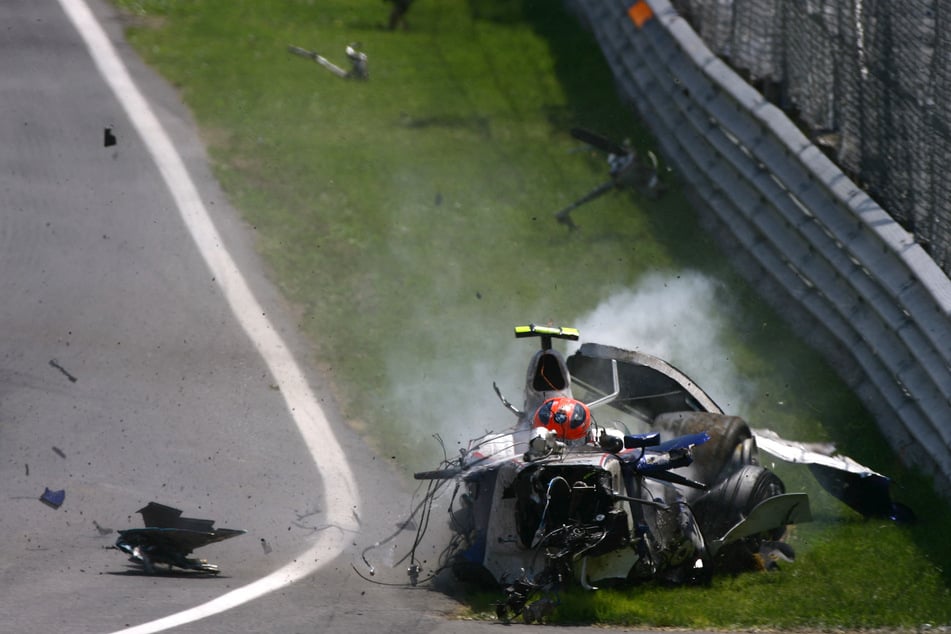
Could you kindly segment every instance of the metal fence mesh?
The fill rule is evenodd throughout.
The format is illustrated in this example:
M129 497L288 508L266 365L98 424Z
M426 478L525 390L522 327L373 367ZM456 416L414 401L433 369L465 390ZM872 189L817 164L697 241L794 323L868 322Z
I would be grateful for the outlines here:
M803 128L847 173L920 242L946 274L951 275L951 107L951 3L944 0L724 0L672 0L672 4L686 18L714 52L746 76L770 98L793 115Z

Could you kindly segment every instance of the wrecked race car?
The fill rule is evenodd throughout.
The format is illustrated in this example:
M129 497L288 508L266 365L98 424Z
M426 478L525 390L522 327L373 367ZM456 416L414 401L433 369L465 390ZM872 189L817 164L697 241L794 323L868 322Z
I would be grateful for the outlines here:
M540 592L575 582L585 588L653 580L680 583L703 582L716 572L771 568L776 561L794 559L794 552L782 539L788 525L811 520L807 494L787 492L781 478L759 463L759 438L776 457L817 467L831 492L865 514L908 519L911 511L889 500L887 478L835 453L833 448L787 441L770 432L755 432L739 417L726 415L707 394L676 368L654 356L588 342L567 359L552 347L553 339L579 340L578 330L530 325L514 329L517 338L538 337L542 345L529 362L522 408L514 406L494 387L504 406L517 418L512 429L474 439L457 457L447 458L438 469L414 474L431 485L420 507L428 519L429 507L447 484L454 484L449 510L452 537L440 563L460 579L504 587L505 599L498 604L498 616L505 620L518 615L530 621L545 607L528 603ZM420 566L411 551L409 572L412 584L418 582Z

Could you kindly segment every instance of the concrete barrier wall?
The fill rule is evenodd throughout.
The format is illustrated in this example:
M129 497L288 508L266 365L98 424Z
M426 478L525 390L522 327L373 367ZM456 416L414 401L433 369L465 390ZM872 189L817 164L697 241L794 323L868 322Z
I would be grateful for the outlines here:
M566 0L566 5L596 37L612 70L622 98L631 103L653 132L668 162L674 166L698 207L747 277L786 315L809 342L821 350L868 407L904 462L934 476L938 490L947 492L951 483L951 282L907 232L861 190L795 127L782 111L768 102L715 55L666 0L647 0L654 16L638 27L627 11L636 0Z

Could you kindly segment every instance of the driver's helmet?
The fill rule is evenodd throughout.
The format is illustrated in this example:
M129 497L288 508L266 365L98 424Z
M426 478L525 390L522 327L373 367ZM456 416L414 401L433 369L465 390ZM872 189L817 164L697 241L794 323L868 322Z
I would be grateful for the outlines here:
M586 405L579 401L568 397L556 397L546 400L536 411L533 418L533 428L543 427L555 432L558 440L572 444L586 442L592 421L590 411Z

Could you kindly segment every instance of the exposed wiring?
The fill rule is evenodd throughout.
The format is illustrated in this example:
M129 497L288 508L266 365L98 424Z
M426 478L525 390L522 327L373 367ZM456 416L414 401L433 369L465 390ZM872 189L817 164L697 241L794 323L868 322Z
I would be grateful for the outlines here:
M407 552L393 565L401 565L409 561L408 571L412 581L408 584L382 582L368 577L352 566L360 577L370 582L396 586L407 585L412 586L430 581L448 566L444 562L432 574L422 579L414 578L420 569L420 563L416 557L416 551L421 544L429 528L432 515L432 508L435 501L449 482L454 482L455 486L449 505L451 523L456 521L450 513L458 492L459 482L456 478L429 479L422 497L412 509L405 520L399 523L397 530L385 538L368 546L361 551L361 558L372 578L377 571L368 558L368 553L385 545L395 539L415 520L416 531L412 544ZM459 457L450 459L442 439L437 433L434 437L440 445L444 457L436 471L446 471L455 470L460 473L470 470L502 453L507 454L514 448L515 443L504 445L494 452L471 460L471 455L486 443L476 443L477 438L471 439L468 448L461 451ZM461 536L453 539L440 556L440 560L444 561L457 545Z

